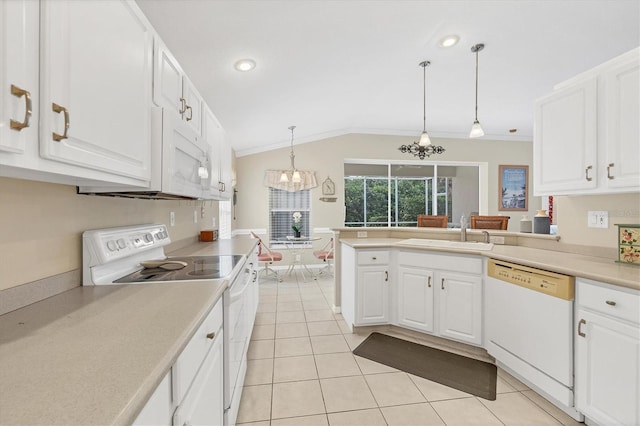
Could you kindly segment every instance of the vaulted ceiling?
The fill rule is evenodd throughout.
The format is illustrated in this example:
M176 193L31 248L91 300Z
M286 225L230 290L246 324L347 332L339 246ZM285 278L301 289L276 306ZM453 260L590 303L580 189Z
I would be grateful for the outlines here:
M533 140L533 100L550 92L555 84L640 45L640 0L448 0L136 0L143 11L193 81L225 129L227 138L239 156L289 145L289 125L296 125L296 144L348 133L419 135L423 127L423 73L418 64L425 59L432 63L427 69L426 127L432 137L467 137L474 118L475 56L469 48L478 42L486 45L479 55L479 117L488 139ZM250 72L235 71L234 62L245 57L255 60L258 66ZM439 40L449 34L457 34L461 40L451 48L440 47Z

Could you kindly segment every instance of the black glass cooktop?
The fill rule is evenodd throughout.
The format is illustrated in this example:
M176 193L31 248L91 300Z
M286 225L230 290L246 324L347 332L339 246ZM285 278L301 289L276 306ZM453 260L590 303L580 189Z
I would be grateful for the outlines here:
M230 275L238 262L242 259L242 255L218 255L214 256L169 257L167 260L187 262L187 266L176 270L166 270L162 268L144 268L114 281L114 283L136 283L141 282L174 281L212 279L223 278Z

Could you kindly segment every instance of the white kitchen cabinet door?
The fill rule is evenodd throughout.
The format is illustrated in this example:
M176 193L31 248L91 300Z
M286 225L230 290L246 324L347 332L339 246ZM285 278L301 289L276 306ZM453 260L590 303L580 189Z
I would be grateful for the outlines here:
M633 325L584 310L579 310L577 332L584 334L575 336L576 359L575 388L577 409L598 424L607 425L635 425L640 424L640 390L638 384L640 380L640 330L637 325Z
M145 405L132 425L147 425L151 426L172 425L172 417L174 408L171 391L171 372L168 372Z
M214 342L203 363L196 377L184 398L174 413L173 422L174 426L193 425L222 425L224 414L223 381L223 333L221 329L216 336Z
M386 324L389 320L389 274L387 266L358 266L357 295L356 325Z
M220 167L221 159L220 155L224 138L224 133L222 127L213 113L210 109L205 107L204 124L205 140L209 147L209 182L207 194L207 198L215 199L219 199L221 190L220 179Z
M430 270L412 267L401 266L398 268L397 283L397 324L408 327L421 331L434 332L434 306L433 293L434 273Z
M172 113L178 116L182 117L186 109L186 103L182 95L183 71L178 63L166 46L156 39L154 63L154 74L153 97L156 104L164 109L165 114Z
M201 137L203 133L202 124L202 120L204 109L204 103L203 99L191 81L185 76L183 76L183 82L182 86L183 96L185 100L185 106L184 119L197 136Z
M439 309L439 335L460 341L478 345L482 343L482 277L447 272L440 272L438 278L439 299L438 303Z
M232 150L230 145L225 141L223 136L220 152L220 200L228 200L231 198L233 190L232 173L233 175L232 166Z
M607 161L606 165L607 183L608 188L627 188L640 189L640 62L637 57L607 72L604 76L604 80L606 95L606 131Z
M597 171L597 78L592 78L584 82L562 89L536 101L533 152L534 195L555 195L578 190L595 189L598 180Z
M14 0L0 2L0 150L24 155L27 145L37 148L38 140L38 113L39 77L38 73L39 53L38 29L39 23L39 2L35 0Z
M41 31L40 48L41 114L40 154L45 158L135 179L147 184L150 177L150 124L153 40L152 29L133 1L87 1L60 0L41 2Z

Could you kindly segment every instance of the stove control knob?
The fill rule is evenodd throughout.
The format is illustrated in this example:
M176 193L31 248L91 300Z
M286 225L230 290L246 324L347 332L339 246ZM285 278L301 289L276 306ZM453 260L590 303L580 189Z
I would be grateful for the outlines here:
M111 240L107 242L107 247L109 250L110 251L114 252L117 248L115 241Z
M124 249L126 246L126 241L122 238L121 238L117 240L118 247L121 249Z
M148 243L153 242L153 235L150 233L146 233L144 236L144 241Z

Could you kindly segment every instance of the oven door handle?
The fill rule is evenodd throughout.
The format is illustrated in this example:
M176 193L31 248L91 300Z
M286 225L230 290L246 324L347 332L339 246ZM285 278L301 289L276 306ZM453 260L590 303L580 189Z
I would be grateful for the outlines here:
M230 292L231 300L233 301L241 297L248 287L250 283L250 280L246 280L245 284L243 285L241 290L236 291L232 291L236 289L234 288L240 283L233 283L235 284L230 287ZM240 277L237 278L240 279Z

